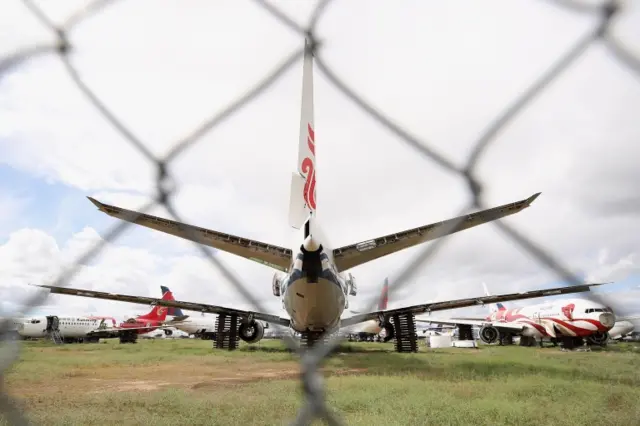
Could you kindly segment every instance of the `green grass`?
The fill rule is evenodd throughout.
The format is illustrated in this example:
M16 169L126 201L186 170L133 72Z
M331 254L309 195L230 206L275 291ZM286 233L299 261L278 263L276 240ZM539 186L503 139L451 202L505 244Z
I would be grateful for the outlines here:
M558 348L484 347L477 349L427 349L422 345L418 354L395 354L390 344L349 344L324 363L328 403L350 425L582 425L592 421L601 425L640 425L640 350L632 344L613 345L606 351L562 353ZM37 425L102 425L107 423L133 425L279 425L291 422L303 402L296 355L285 350L279 341L264 341L258 346L242 345L238 352L211 350L211 341L185 340L141 341L135 345L121 345L115 342L57 347L45 342L26 342L19 360L5 376L6 388Z

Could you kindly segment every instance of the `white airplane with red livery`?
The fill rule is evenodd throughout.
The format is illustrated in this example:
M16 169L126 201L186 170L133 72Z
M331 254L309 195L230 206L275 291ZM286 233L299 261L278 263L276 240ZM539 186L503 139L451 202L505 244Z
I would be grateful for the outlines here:
M482 318L456 317L452 318L429 318L428 322L453 325L466 325L479 327L479 338L485 343L489 344L497 342L501 335L517 335L536 339L541 345L544 338L550 339L554 342L561 341L568 347L580 345L586 340L590 343L604 346L609 338L608 332L616 325L616 318L611 308L599 303L584 299L560 299L551 302L512 309L507 309L502 303L498 303L488 317ZM485 285L485 294L489 294Z
M32 339L49 337L53 338L57 331L62 341L67 343L76 342L83 342L87 343L98 342L100 338L118 338L124 343L137 341L137 336L160 329L165 329L169 327L166 319L169 314L174 317L173 321L183 318L182 312L174 308L161 306L154 306L152 310L148 313L129 318L118 324L113 316L95 316L61 315L36 316L26 319L16 327L20 337ZM168 288L163 287L162 300L174 300L172 293Z
M292 178L289 217L289 225L301 231L300 239L290 248L283 247L199 227L106 204L89 197L99 210L113 217L215 248L262 264L276 270L272 284L273 295L281 298L288 318L266 313L205 304L107 293L42 285L55 293L147 304L151 303L188 310L225 315L225 321L238 325L239 338L247 342L256 342L263 333L263 321L288 327L302 335L304 344L311 344L324 333L368 321L377 321L388 335L407 336L407 332L399 329L413 314L471 306L481 303L525 299L549 295L588 291L593 284L495 296L421 304L395 309L382 309L345 318L340 317L348 306L348 297L357 295L355 281L348 270L416 245L518 213L527 208L538 197L539 193L525 199L463 216L410 229L333 249L328 246L320 222L322 216L317 214L316 183L317 178L316 145L313 99L313 56L310 43L306 41L303 63L303 78L298 165ZM229 349L235 349L235 343L227 345Z

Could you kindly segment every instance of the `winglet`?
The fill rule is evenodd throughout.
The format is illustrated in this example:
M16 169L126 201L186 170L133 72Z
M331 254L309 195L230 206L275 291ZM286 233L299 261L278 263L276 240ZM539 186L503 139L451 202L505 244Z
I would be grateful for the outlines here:
M534 194L526 200L526 204L529 205L538 198L541 194L541 192L539 192Z
M95 199L89 196L86 197L99 209L102 210L103 206L103 204Z
M44 285L40 285L28 283L29 286L40 287L40 288L51 289L51 286Z
M604 282L600 283L593 283L583 284L589 287L593 287L598 286L609 284L613 284L613 282Z

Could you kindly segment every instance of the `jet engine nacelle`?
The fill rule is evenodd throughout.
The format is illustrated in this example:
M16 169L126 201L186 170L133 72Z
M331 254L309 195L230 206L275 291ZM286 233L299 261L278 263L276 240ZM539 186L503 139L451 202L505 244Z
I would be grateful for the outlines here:
M171 336L173 333L173 331L169 329L164 329L164 334L167 336Z
M481 327L479 331L479 336L482 341L487 344L491 344L497 341L499 337L499 332L497 328L490 325L486 325Z
M252 320L249 322L241 324L238 331L240 338L244 341L248 343L256 343L262 339L264 335L264 326L260 321Z
M381 326L383 329L385 333L384 340L383 338L384 343L389 341L395 337L395 329L393 325L387 319Z
M603 333L597 333L593 334L588 337L587 336L588 343L589 342L596 345L604 346L608 340L610 335L606 332Z

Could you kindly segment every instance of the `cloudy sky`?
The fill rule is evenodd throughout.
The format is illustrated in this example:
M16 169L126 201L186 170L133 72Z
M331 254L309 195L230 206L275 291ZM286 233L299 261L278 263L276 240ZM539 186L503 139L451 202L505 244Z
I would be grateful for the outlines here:
M547 1L426 2L422 0L394 2L335 0L318 22L317 34L324 42L320 54L335 74L381 112L456 165L463 166L476 140L497 116L598 23L597 15L564 10ZM486 204L492 207L543 192L530 208L505 220L585 279L615 281L615 302L621 311L640 311L640 200L638 193L640 77L597 42L503 129L482 158L477 171ZM137 210L154 196L156 168L100 114L74 84L60 59L52 54L33 57L0 76L0 298L5 309L19 309L20 301L33 290L25 284L49 282L119 222L99 212L85 197ZM68 35L74 50L69 57L82 79L126 127L156 155L166 154L179 140L226 107L302 47L303 38L251 1L191 1L188 8L176 1L142 0L116 3L76 25ZM421 155L356 106L315 67L315 100L319 217L333 247L450 218L467 205L470 195L463 179ZM302 66L300 60L262 94L177 157L169 169L178 188L174 198L176 209L187 223L289 247L296 234L287 224L290 175L296 168ZM193 244L143 228L130 228L77 273L69 284L73 287L159 297L161 284L171 287L177 299L249 308L245 300ZM425 301L481 295L484 281L493 294L563 285L562 281L490 224L456 234L390 300L390 308ZM56 39L20 2L8 2L0 15L0 56ZM351 307L362 307L379 289L385 276L395 279L421 249L417 247L353 269L361 290ZM285 315L271 291L272 269L225 253L213 252L271 312ZM53 295L39 311L129 315L146 311L147 307ZM640 5L632 4L610 29L630 49L640 53ZM62 23L85 3L78 1L58 1L40 5L53 22ZM317 2L271 2L295 21L305 26ZM150 213L166 217L164 208Z

